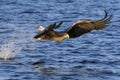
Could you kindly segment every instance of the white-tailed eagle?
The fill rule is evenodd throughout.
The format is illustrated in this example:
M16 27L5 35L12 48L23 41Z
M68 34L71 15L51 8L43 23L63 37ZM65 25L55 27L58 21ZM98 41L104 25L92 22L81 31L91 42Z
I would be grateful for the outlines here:
M80 36L93 30L98 30L102 29L107 25L105 24L109 23L112 18L112 15L108 16L108 15L107 11L103 11L105 12L105 14L104 18L103 18L99 20L91 20L87 19L83 20L79 20L71 25L71 26L64 31L55 31L56 28L60 27L60 25L64 22L62 21L58 24L55 23L51 24L47 27L46 28L41 26L39 28L38 26L39 32L39 33L34 36L35 39L40 40L48 40L61 41L67 38L75 38Z

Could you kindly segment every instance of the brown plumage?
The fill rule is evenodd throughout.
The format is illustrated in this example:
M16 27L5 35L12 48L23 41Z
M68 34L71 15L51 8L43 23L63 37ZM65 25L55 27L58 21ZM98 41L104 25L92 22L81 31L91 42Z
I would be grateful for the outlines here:
M61 21L58 25L55 23L51 24L46 28L42 31L37 34L34 38L38 39L39 40L50 40L61 41L65 39L66 38L75 38L80 36L93 30L98 30L104 28L107 23L112 19L112 15L108 17L108 15L107 11L103 11L105 12L105 17L103 19L97 20L93 21L95 20L80 20L74 23L74 24L64 31L60 32L55 31L54 29L59 28L57 27L61 27L59 26L64 22Z
M65 38L69 38L69 35L68 34L64 32L60 32L54 31L54 29L59 27L63 22L61 21L57 26L56 23L51 24L46 28L42 31L40 29L40 32L36 35L34 37L35 39L40 40L48 40L61 41L65 39Z
M103 19L92 21L94 20L80 20L74 23L71 27L66 30L66 31L69 35L72 39L73 38L81 36L81 35L89 32L93 30L98 30L104 28L107 23L111 20L112 16L112 15L108 17L107 11L105 11L105 17Z

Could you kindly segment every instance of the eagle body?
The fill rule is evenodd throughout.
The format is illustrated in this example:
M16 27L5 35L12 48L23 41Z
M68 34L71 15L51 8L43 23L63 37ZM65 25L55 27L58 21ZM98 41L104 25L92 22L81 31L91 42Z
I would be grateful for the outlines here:
M63 22L62 20L58 25L55 23L51 24L46 28L42 28L42 31L40 28L39 32L40 31L37 35L34 36L35 39L40 40L48 40L61 41L67 38L75 38L80 36L93 30L99 30L104 28L105 26L106 28L106 24L109 23L112 18L112 15L108 16L108 15L107 11L103 11L105 12L105 14L104 18L103 18L99 20L92 20L88 19L84 20L79 20L74 23L64 31L58 32L60 31L55 31L54 29L58 28Z

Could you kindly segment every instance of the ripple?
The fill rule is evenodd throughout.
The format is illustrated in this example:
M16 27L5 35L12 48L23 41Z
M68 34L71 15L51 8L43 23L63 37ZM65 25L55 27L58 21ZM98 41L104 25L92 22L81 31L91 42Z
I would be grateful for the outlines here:
M1 66L0 73L0 79L5 80L38 80L36 79L45 80L80 80L78 79L85 80L119 80L120 72L119 68L120 60L120 48L119 21L120 23L119 14L120 11L119 6L119 0L113 1L107 1L107 4L104 0L98 2L89 0L79 1L81 0L63 0L65 1L57 0L30 0L29 2L26 0L21 0L17 1L13 0L2 0L0 4L1 5L0 22L0 34L1 32L0 38L1 36L0 44L2 45L12 38L16 44L16 47L21 48L22 48L21 53L17 55L14 59L6 61L2 60L0 60L0 68ZM35 27L38 25L41 25L46 26L51 23L60 21L64 21L63 25L60 27L60 31L65 29L75 21L81 19L87 19L89 18L95 20L99 17L103 16L103 11L101 11L106 9L109 13L111 13L115 14L110 24L105 29L97 31L93 31L78 38L71 39L67 39L62 42L48 41L38 41L33 39L33 36L37 31ZM37 64L33 65L32 64L36 62L36 63Z

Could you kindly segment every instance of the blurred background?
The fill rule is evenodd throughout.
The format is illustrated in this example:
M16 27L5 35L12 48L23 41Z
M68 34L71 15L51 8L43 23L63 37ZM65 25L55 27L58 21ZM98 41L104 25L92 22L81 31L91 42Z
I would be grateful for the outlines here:
M119 14L120 10L120 0L97 0L99 1L93 0L0 0L0 58L9 57L13 58L9 60L0 59L0 80L119 80L120 78L120 28L119 24L120 18ZM109 15L113 14L114 16L110 24L108 24L106 28L102 30L97 31L93 31L78 38L71 39L67 39L61 42L49 41L37 41L32 37L38 32L37 27L39 25L47 27L50 24L56 22L64 21L63 25L57 30L64 30L74 23L76 21L82 19L89 19L96 20L100 19L104 17L104 10L108 11ZM39 65L31 65L35 62L39 62Z

